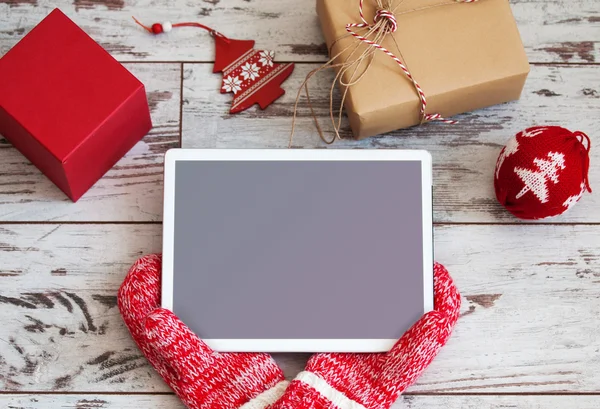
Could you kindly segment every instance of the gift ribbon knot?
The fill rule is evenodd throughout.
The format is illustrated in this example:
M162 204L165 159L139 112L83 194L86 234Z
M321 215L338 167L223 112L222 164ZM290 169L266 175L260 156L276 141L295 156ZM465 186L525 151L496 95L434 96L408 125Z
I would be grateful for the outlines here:
M383 18L386 23L385 27L385 31L392 33L396 31L398 27L396 18L394 14L390 11L385 9L378 9L375 15L374 20L375 24L379 23Z

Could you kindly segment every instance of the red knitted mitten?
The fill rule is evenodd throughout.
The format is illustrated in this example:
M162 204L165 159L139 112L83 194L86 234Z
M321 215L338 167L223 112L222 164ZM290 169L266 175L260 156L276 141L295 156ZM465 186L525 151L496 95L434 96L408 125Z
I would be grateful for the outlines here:
M314 355L310 358L305 369L292 382L281 399L273 405L271 409L290 409L294 408L313 409L388 409L405 389L413 383L431 362L448 339L458 318L460 303L460 296L446 269L441 264L435 264L434 270L435 278L435 310L426 314L409 329L388 353L374 354L331 353Z
M128 328L137 344L152 365L186 405L189 409L248 409L263 408L276 401L284 392L287 385L282 372L270 355L259 353L220 353L213 351L170 311L160 308L160 289L161 255L150 255L141 258L133 265L119 291L118 298L119 309Z

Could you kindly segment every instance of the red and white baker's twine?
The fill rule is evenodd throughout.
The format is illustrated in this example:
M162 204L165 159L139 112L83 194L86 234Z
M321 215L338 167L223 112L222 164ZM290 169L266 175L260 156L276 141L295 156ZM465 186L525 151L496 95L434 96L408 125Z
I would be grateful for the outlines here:
M412 83L418 94L421 103L420 114L422 122L437 121L449 124L455 124L457 121L444 118L438 113L430 114L426 114L427 100L424 91L403 62L394 54L386 48L375 42L353 31L352 28L365 28L370 29L374 26L368 23L364 15L363 8L363 4L364 0L359 0L359 12L362 23L351 23L346 25L346 30L353 36L363 42L383 52L394 60L399 66L407 77ZM397 21L393 11L382 9L378 9L374 17L374 23L376 24L384 19L388 20L385 26L386 33L394 33L398 27ZM459 3L470 3L480 1L478 0L454 0Z

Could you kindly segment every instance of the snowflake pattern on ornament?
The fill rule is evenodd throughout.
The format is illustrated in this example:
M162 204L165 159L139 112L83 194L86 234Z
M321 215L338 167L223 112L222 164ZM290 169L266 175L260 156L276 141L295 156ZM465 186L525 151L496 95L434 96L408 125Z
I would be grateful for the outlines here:
M217 60L219 60L218 71L223 73L221 93L231 92L235 93L229 113L236 113L244 110L257 103L262 109L281 96L284 92L280 85L291 73L294 67L294 63L274 63L274 53L270 51L253 49L253 41L235 40L230 39L226 41L217 36L217 48L222 54L217 53ZM220 54L224 57L219 59Z
M260 56L259 63L263 66L273 67L274 54L272 51L264 50L259 53L259 58Z
M567 208L567 210L569 209L579 201L583 195L586 190L586 186L585 183L581 183L580 187L581 189L579 194L572 196L569 197L563 204L563 206Z
M515 198L518 199L531 190L535 196L539 199L541 203L547 203L549 198L548 182L558 183L559 170L560 171L565 169L565 158L563 153L549 152L547 156L549 160L545 159L535 158L533 161L538 170L533 170L515 167L514 171L519 177L525 185Z
M259 68L256 63L246 63L241 69L241 74L244 78L244 80L248 80L253 81L257 78L259 77Z
M229 77L223 79L223 85L222 89L226 91L227 92L232 92L235 94L239 91L241 90L241 86L242 82L236 75L236 77L228 76Z
M528 129L523 131L518 134L518 136L523 137L529 138L537 136L545 132L548 128L546 127L536 127L538 128Z

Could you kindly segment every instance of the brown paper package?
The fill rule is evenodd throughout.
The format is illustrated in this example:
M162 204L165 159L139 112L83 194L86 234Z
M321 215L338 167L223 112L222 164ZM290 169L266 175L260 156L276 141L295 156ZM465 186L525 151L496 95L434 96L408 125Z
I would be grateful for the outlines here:
M507 0L482 0L472 3L457 3L452 0L398 0L400 3L395 11L398 27L397 32L387 35L396 38L400 54L391 38L385 38L382 44L402 60L423 89L427 99L427 114L438 113L447 118L457 114L518 99L529 71L529 65L516 24ZM363 78L349 88L344 105L355 137L363 138L420 124L420 101L414 87L394 60L378 50ZM359 0L317 0L317 10L326 42L332 57L352 44L361 42L348 34L345 28L347 23L360 23ZM371 24L376 11L374 0L365 0L364 7L365 19ZM337 59L336 64L345 61L352 52L353 46ZM352 55L357 57L363 48ZM344 80L349 81L350 71ZM363 42L359 47L368 47Z

